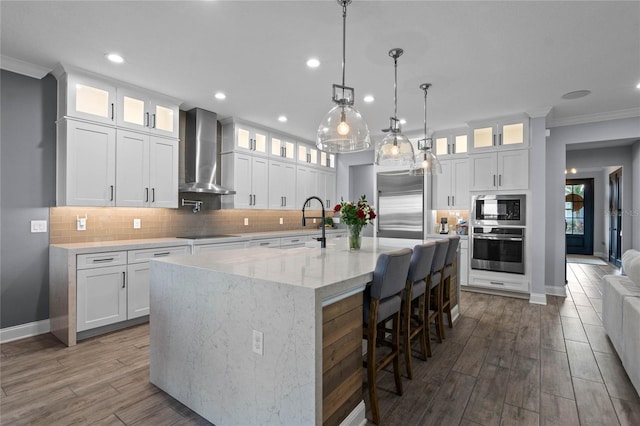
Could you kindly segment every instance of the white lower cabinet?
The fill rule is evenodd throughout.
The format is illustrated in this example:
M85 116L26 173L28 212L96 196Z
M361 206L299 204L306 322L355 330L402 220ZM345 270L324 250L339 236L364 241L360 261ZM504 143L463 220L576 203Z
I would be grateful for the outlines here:
M469 252L468 247L470 241L461 239L460 241L459 256L459 281L460 285L468 285L469 277Z
M516 275L512 274L499 273L479 274L473 271L469 276L469 285L475 287L480 287L493 290L529 293L529 282L524 276L520 277Z
M245 242L232 242L230 243L217 243L211 244L195 245L193 248L193 253L198 254L216 251L232 249L243 248L247 247Z
M174 247L85 254L77 256L77 331L79 332L149 315L149 274L150 268L149 259L189 254L189 246Z

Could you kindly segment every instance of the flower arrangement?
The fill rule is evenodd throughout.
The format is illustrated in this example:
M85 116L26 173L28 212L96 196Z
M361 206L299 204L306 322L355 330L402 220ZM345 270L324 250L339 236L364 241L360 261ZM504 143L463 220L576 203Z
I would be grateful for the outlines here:
M341 222L346 224L349 228L349 244L351 249L359 249L361 244L360 232L363 227L371 223L376 217L375 211L368 203L365 195L363 194L357 202L346 202L341 198L341 202L334 207L334 213L340 213Z

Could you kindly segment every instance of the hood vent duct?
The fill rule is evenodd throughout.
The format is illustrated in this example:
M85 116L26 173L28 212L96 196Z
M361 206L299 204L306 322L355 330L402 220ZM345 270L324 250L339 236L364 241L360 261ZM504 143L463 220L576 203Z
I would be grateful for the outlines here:
M221 172L220 167L220 150L217 132L218 127L217 114L200 108L195 108L186 112L185 139L185 184L180 186L179 191L187 193L206 193L222 195L235 194L235 191L223 187L219 184Z

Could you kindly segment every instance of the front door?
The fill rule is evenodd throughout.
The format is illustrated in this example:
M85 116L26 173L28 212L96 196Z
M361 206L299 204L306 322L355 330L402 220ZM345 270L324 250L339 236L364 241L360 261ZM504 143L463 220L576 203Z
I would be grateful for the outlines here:
M621 198L622 180L622 169L618 169L609 175L609 257L609 261L617 266L621 266L621 243L622 221L622 202Z
M593 179L567 179L565 189L565 198L566 248L568 254L576 254L593 255L593 230L594 214Z

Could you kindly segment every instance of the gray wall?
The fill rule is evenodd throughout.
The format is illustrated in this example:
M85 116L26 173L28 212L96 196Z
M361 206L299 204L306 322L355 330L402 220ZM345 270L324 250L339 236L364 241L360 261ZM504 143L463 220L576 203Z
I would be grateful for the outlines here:
M1 302L0 329L49 318L48 266L49 233L30 233L30 220L48 220L49 208L55 200L55 152L56 80L51 75L39 80L2 70L0 76L1 111L0 122L0 239L0 280Z
M632 207L632 239L633 243L632 247L637 250L640 250L640 195L636 195L633 200ZM631 175L633 189L635 187L635 194L640 194L640 139L632 147L632 177Z

